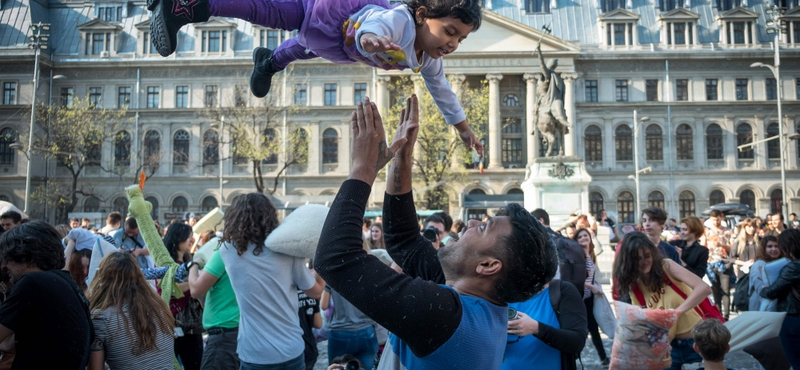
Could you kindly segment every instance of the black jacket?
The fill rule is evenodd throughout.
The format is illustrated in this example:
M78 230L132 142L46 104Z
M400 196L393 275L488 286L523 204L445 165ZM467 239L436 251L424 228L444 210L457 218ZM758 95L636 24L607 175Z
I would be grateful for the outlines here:
M680 257L684 264L684 267L702 279L705 276L708 263L708 258L709 252L707 248L696 241L690 246L686 247L686 242L683 240L679 240L675 241L671 241L670 244L682 249Z
M550 243L556 248L559 261L559 275L557 278L563 281L572 283L577 288L579 292L583 291L585 282L587 277L586 266L586 256L582 248L576 241L555 232L548 227L547 230Z
M785 311L789 315L800 315L800 300L797 299L800 294L800 260L793 260L781 269L778 279L771 285L761 290L760 295L765 298L774 299L778 299L778 307L781 308L785 307Z

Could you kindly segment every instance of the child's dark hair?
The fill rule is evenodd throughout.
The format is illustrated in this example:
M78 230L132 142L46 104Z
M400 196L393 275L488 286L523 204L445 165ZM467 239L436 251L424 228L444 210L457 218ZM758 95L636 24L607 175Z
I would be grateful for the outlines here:
M426 7L427 11L425 18L439 18L452 17L458 19L467 25L473 25L473 32L478 30L482 21L481 4L482 0L406 0L406 4L414 17L418 8L422 6Z

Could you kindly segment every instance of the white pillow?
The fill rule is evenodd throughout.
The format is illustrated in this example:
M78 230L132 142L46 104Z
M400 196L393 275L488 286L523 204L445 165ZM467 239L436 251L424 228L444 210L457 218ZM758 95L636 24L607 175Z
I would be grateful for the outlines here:
M328 214L329 208L325 206L316 204L308 204L297 208L291 214L287 216L279 226L269 234L265 242L266 247L275 252L301 258L314 258L322 229Z

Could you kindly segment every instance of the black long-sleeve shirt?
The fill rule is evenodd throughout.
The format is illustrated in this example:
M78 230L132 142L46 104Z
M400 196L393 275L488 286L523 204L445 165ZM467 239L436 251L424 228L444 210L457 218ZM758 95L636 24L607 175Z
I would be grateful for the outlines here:
M707 248L696 241L691 246L686 246L686 242L682 240L670 242L671 245L682 248L682 252L680 256L681 260L685 263L685 268L693 273L702 279L705 276L708 263L708 258L709 252Z
M435 252L419 254L408 241L394 245L398 241L387 235L387 247L397 255L398 249L407 248L405 252L416 264L407 264L393 256L410 275L399 274L362 249L362 220L371 189L370 185L358 180L347 180L342 185L332 205L322 231L315 259L315 268L328 284L361 311L401 339L417 357L423 357L434 352L453 335L461 322L462 304L458 293L426 279L414 278L410 276L430 277L436 275L425 272L437 267L443 283L443 277ZM411 200L411 193L392 200L385 208L385 224L392 225L395 235L411 235L411 228L420 240L413 201L403 202L399 198Z

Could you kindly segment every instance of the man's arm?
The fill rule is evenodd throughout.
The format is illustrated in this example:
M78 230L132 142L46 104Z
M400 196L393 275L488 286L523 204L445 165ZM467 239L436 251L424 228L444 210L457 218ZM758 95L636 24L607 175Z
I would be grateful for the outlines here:
M362 249L362 220L373 182L380 167L379 151L386 149L385 136L376 107L367 101L364 105L359 104L358 115L353 118L353 164L350 178L343 183L332 205L322 230L315 260L316 271L334 289L357 308L405 342L416 356L423 357L433 352L448 340L456 330L461 319L462 309L460 298L455 291L426 281L399 274ZM408 126L402 126L397 130L403 132Z

